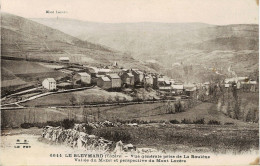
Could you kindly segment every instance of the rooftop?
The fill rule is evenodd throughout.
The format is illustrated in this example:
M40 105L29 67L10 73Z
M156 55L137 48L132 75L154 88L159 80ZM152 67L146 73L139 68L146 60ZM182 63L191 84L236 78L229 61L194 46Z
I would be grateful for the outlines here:
M171 84L171 82L167 80L165 80L165 84Z
M176 89L179 90L177 89L182 90L184 88L183 85L180 85L175 84L171 85L173 89Z
M104 81L110 81L110 79L108 77L104 76L100 78Z
M80 72L82 73L76 73L80 75L80 76L84 76L89 77L90 75L89 74L85 72Z
M119 79L121 78L117 75L119 74L109 74L108 77L112 79Z
M128 73L127 74L129 77L133 77L133 74L132 73Z
M47 78L44 80L48 80L48 82L56 82L54 78Z
M69 57L60 57L59 60L69 60Z
M158 78L159 83L160 82L163 82L164 80L164 78Z

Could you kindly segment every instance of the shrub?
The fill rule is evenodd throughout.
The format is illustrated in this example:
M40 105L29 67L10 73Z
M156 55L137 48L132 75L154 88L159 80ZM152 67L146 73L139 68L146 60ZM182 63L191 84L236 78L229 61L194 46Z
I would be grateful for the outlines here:
M187 119L184 119L180 122L183 124L191 124L191 121Z
M117 128L117 129L114 128L110 130L108 129L102 129L94 131L94 133L93 134L106 139L117 142L117 141L121 141L120 140L124 142L127 142L131 140L131 136L129 132L123 129L121 129Z
M60 126L61 123L60 122L48 121L47 120L47 125L50 126L56 127Z
M210 125L220 125L221 124L220 121L212 120L211 120L207 123Z
M107 100L108 103L112 103L113 101L112 97L110 95Z
M140 123L140 121L136 119L134 119L130 121L132 122L130 123Z
M115 97L116 102L120 102L120 98L117 94Z
M142 121L139 123L144 124L148 124L148 122L146 121Z
M46 126L46 123L42 123L38 122L39 123L34 123L34 126L40 128L44 128L42 127Z
M75 105L77 101L75 97L76 96L72 96L72 98L71 96L69 100L71 104L72 105L74 106Z
M223 125L234 125L234 123L232 122L227 122Z
M12 129L16 129L20 127L19 126L12 126Z
M159 123L166 123L166 121L164 120L160 120Z
M123 97L122 101L125 102L127 101L126 97Z
M149 124L150 123L158 123L158 121L154 120L150 120Z
M170 120L169 122L172 124L178 124L181 123L177 120Z
M65 119L61 122L61 126L65 128L66 129L72 128L73 127L75 123L74 119L70 120L69 119Z
M175 105L175 112L183 112L184 111L182 103L179 101L176 103L175 103L174 107Z
M22 123L21 126L21 128L27 129L31 127L32 127L34 126L30 123Z
M205 124L205 121L203 117L202 119L200 119L193 121L193 124Z
M87 124L84 125L85 129L85 132L88 134L92 134L94 128L91 126Z
M167 102L165 106L166 110L166 113L170 114L174 114L175 112L175 105L170 103L171 102Z

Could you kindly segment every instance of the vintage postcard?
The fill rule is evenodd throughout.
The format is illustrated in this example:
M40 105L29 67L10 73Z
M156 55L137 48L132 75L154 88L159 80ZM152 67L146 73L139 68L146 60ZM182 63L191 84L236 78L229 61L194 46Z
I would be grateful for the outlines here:
M0 165L6 166L13 165L251 165L259 165L259 0L1 0L1 137Z

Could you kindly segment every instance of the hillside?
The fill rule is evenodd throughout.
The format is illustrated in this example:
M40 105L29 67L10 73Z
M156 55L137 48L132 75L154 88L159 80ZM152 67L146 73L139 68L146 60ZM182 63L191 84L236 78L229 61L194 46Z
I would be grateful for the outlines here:
M1 28L2 34L1 38L2 54L4 56L8 56L26 58L33 58L58 61L59 57L65 56L69 57L72 62L87 64L110 64L115 61L118 61L118 64L122 65L131 66L131 65L145 67L137 61L130 56L126 54L121 53L110 48L103 46L99 44L94 44L90 42L81 40L77 38L64 33L60 31L35 22L21 17L5 13L1 13Z
M175 72L176 70L180 73L183 72L183 67L190 64L198 66L197 70L200 74L193 73L194 77L189 79L197 81L203 71L203 67L210 68L212 67L217 68L224 74L229 75L227 69L231 64L233 70L239 75L249 75L258 70L258 25L252 24L225 25L221 26L198 23L151 23L147 22L135 23L103 23L87 22L76 20L58 18L60 19L31 19L45 25L56 28L78 38L100 44L131 54L132 56L150 64L150 66L157 70L159 68L162 72L166 69ZM180 71L172 65L178 63L182 64ZM179 76L183 79L183 75ZM204 79L200 77L199 80Z
M148 70L151 69L130 56L101 45L92 43L87 41L83 41L77 38L60 31L21 17L5 13L1 13L1 56L6 58L1 61L1 77L2 75L1 86L2 94L4 94L11 90L32 86L47 77L52 77L56 79L64 76L64 74L53 69L55 68L43 67L42 63L28 61L24 61L27 59L47 60L58 61L60 57L64 56L69 57L71 62L96 66L101 64L106 65L111 64L115 61L117 61L119 65L128 68L136 68ZM5 60L13 56L24 60Z

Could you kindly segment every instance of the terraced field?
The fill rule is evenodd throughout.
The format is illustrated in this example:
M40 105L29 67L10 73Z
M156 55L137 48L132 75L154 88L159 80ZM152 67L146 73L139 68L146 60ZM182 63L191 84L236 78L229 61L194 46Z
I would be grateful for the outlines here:
M57 71L52 68L43 66L36 62L25 61L7 60L2 59L1 62L1 86L2 90L1 94L4 94L8 92L8 91L12 91L20 88L30 86L40 82L44 79L49 77L58 78L64 76L65 76L65 74L61 72Z
M52 68L49 68L39 64L36 62L25 61L7 60L1 60L1 68L2 76L2 81L9 81L10 85L6 84L6 86L14 85L11 82L20 81L21 83L18 82L17 84L24 84L25 82L32 83L38 80L42 81L44 78L51 77L57 78L64 75L63 73L57 71ZM6 87L3 84L2 87Z

